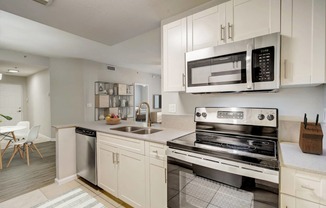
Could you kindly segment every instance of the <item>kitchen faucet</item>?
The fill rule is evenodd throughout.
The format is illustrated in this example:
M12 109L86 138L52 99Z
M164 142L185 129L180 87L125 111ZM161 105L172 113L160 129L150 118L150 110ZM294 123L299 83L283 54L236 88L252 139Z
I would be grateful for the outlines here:
M145 104L147 106L148 110L148 115L146 121L147 119L147 127L151 127L151 123L150 112L150 107L148 103L146 102L142 102L139 106L138 110L137 115L140 115L140 110L142 105Z

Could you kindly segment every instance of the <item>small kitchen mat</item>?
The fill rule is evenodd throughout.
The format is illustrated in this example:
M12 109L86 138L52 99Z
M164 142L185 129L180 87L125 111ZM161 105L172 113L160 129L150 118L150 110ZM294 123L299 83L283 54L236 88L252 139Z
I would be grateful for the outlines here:
M54 199L45 202L35 206L32 208L105 208L105 206L97 201L95 198L91 197L88 193L84 192L81 188L77 188L62 195Z

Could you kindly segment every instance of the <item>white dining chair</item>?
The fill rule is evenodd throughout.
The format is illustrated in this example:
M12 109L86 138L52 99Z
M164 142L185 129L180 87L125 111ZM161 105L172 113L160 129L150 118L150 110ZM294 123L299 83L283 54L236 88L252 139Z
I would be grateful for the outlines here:
M28 121L21 121L16 124L18 126L22 126L27 127L24 129L15 131L14 133L16 138L16 140L20 140L26 138L30 129L30 122ZM8 140L7 144L5 148L2 152L2 158L4 154L9 147L12 142L14 142L14 138L12 137L5 137L4 140Z
M43 158L42 154L40 152L36 146L35 146L34 142L38 137L40 126L40 125L37 126L33 126L30 130L26 138L26 139L14 142L13 141L14 146L14 150L9 161L8 162L7 166L8 168L13 158L16 154L22 150L22 146L25 153L24 153L26 156L28 167L30 163L29 160L29 150L33 151L35 149L42 159Z

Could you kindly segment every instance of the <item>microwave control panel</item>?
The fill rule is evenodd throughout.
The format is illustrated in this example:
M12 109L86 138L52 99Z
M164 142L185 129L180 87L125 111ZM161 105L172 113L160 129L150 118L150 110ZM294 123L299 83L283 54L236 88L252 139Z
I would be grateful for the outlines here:
M252 78L253 82L263 82L274 81L274 46L269 47L256 49L255 48L252 52L252 70L253 68L252 74Z

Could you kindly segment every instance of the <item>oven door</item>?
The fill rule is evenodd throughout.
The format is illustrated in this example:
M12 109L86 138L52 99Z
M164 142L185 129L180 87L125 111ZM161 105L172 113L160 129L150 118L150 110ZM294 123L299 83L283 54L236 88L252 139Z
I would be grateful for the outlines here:
M167 151L168 157L168 208L195 207L208 207L213 208L217 207L248 208L258 208L263 207L278 208L278 171L268 170L261 170L262 168L247 166L243 164L213 157L200 155L198 154L169 148Z

